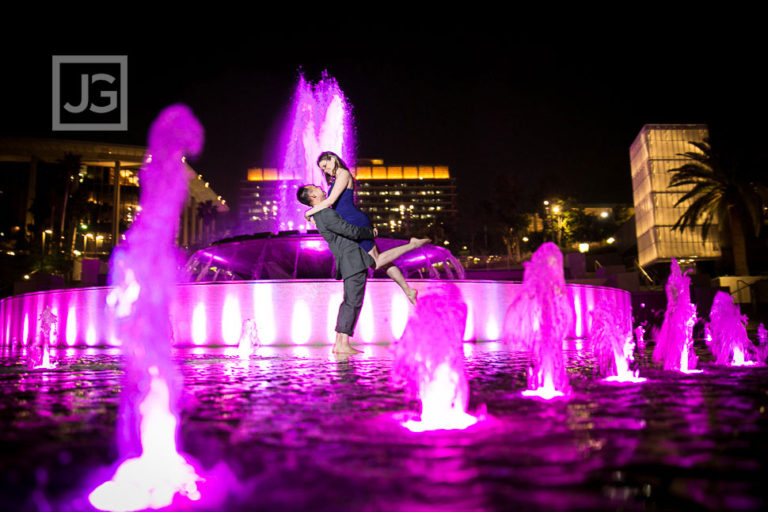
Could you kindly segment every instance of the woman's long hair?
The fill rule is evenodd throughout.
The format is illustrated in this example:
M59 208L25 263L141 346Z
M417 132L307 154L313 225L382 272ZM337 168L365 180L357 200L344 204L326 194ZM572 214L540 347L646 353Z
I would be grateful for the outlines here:
M351 172L345 163L338 155L333 152L329 151L325 151L320 154L317 160L317 164L319 168L321 163L322 162L328 160L333 162L334 165L333 170L335 171L341 168L351 173ZM330 186L335 181L335 177L323 171L327 182Z

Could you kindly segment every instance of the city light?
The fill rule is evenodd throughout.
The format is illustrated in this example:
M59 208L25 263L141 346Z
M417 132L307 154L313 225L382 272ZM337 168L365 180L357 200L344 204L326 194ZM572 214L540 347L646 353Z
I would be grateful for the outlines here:
M579 249L580 253L585 253L589 251L589 243L579 243Z
M554 205L552 209L553 213L558 214L560 213L561 209L559 205Z
M615 238L614 237L610 237L605 241L609 244L613 244L615 242Z
M522 236L522 241L524 242L528 242L529 240L530 239L526 236L524 236L523 238Z
M603 211L600 213L600 217L604 219L607 218L608 218L609 214L608 211Z

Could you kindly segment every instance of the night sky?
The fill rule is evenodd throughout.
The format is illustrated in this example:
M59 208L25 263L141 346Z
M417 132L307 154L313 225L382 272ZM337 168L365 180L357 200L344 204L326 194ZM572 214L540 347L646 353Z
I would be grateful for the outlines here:
M286 33L249 35L231 43L218 43L201 34L196 43L163 41L152 52L128 42L77 41L63 37L25 49L3 40L4 77L0 86L5 99L0 135L104 141L144 145L149 122L165 106L178 101L188 103L203 123L207 138L203 155L191 163L230 204L236 203L237 189L249 166L275 165L275 143L301 68L308 80L316 81L324 69L337 79L354 108L357 130L357 156L381 158L388 164L447 164L458 181L463 206L485 198L499 175L511 174L530 196L568 195L585 202L632 202L628 148L645 123L705 123L737 140L746 136L764 145L768 110L764 82L758 78L765 63L763 42L749 35L715 41L682 32L668 31L641 38L635 30L554 32L511 36L490 36L449 31L438 34L387 32L380 37L366 37L358 28L354 37L328 39ZM55 54L128 54L129 132L52 132L50 116L51 58Z

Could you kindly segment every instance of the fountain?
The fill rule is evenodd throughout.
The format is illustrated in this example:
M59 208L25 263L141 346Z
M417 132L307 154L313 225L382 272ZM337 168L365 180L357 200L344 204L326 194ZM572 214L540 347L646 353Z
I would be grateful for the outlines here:
M652 361L657 364L662 364L664 370L675 370L685 373L696 372L697 358L693 350L693 328L696 322L696 309L690 300L690 279L687 271L683 273L674 257L671 261L671 272L666 285L667 306L661 329L655 336L656 342L652 357Z
M33 346L29 348L28 366L34 369L52 369L56 367L56 363L51 362L51 347L55 345L56 339L58 335L56 327L58 321L57 317L52 311L50 306L46 306L42 313L37 317L40 324L40 339L39 346Z
M113 311L118 337L122 342L125 356L125 372L119 418L119 447L123 460L111 480L100 485L89 496L90 503L100 510L123 511L161 508L170 505L177 493L193 501L201 498L196 484L201 479L186 458L177 452L179 375L171 359L169 332L169 303L174 287L178 256L173 245L179 217L191 174L184 163L185 154L197 154L202 146L202 128L187 107L176 105L163 110L150 129L148 155L140 176L142 185L140 203L143 211L127 233L125 243L113 251L110 276L112 288L107 300Z
M414 432L443 429L464 429L476 423L478 418L466 413L469 396L469 387L465 370L462 338L467 315L467 306L458 287L450 283L442 283L429 286L420 296L416 306L409 317L403 336L394 347L393 379L400 384L404 384L408 394L419 399L422 407L420 420L404 421L403 426Z
M174 346L239 346L243 337L244 319L254 320L261 346L321 344L333 342L334 317L327 312L338 308L341 293L338 282L331 279L332 257L319 233L273 233L281 229L304 228L303 208L289 188L308 182L324 185L325 181L315 161L321 149L337 151L350 165L354 160L350 107L336 81L326 75L315 85L300 76L278 161L284 165L273 177L279 178L282 206L269 233L248 234L220 241L190 256L187 276L177 282L169 305ZM19 295L0 300L0 345L10 344L16 338L23 347L34 337L34 319L48 306L59 315L57 344L62 347L120 346L120 337L115 335L113 317L106 305L107 288L87 287ZM417 290L436 280L450 280L459 288L468 308L462 340L498 340L506 308L517 297L520 283L465 279L464 269L446 248L427 245L394 261ZM402 292L380 269L367 284L358 342L369 343L394 343L402 334L408 318L409 305L401 299ZM604 298L618 305L623 321L629 323L631 305L629 294L625 290L568 284L558 296L568 303L568 321L562 326L567 336L578 338L589 336L589 312ZM407 241L403 240L381 238L377 242L382 252Z
M523 392L523 396L532 396L549 399L570 394L570 383L566 372L562 346L565 336L571 331L574 320L573 311L566 296L566 290L561 252L554 243L548 242L541 246L534 252L530 261L524 263L523 287L510 305L506 312L504 328L504 340L514 350L531 351L532 363L528 371L528 390Z
M634 353L635 343L631 331L625 331L621 323L617 322L618 317L615 313L615 306L602 301L592 313L592 323L591 334L596 361L596 372L608 382L642 382L647 380L639 377L639 370L632 367L634 363ZM642 330L638 333L642 340Z
M310 227L304 217L305 208L296 201L296 190L299 186L310 183L325 188L326 181L316 162L321 152L332 151L339 155L347 162L354 162L353 146L354 147L353 126L350 113L351 108L337 82L324 71L319 82L313 84L300 75L298 85L294 95L292 120L287 129L280 179L284 180L280 186L280 203L278 220L272 231L300 229L305 232Z
M250 318L243 321L242 332L238 345L238 357L242 359L249 359L258 349L260 345L256 322Z
M719 290L715 295L710 312L710 322L706 325L707 334L707 344L710 348L715 358L715 364L729 366L743 366L754 365L756 356L746 331L747 319L746 315L741 315L740 309L734 302L730 294Z
M768 330L765 329L763 323L759 323L757 330L757 336L759 345L757 349L758 355L758 363L764 364L768 355Z

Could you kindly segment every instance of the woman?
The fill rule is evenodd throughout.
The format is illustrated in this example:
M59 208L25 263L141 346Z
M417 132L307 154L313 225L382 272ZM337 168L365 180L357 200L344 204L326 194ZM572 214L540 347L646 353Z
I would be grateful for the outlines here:
M372 226L368 217L353 204L354 179L343 161L333 152L327 151L320 154L316 163L322 169L331 188L326 199L306 212L305 217L309 220L311 216L321 210L332 206L344 220L353 225L364 227ZM392 264L393 260L403 254L402 246L380 253L373 239L358 242L363 249L371 255L376 263L376 269L385 268L387 275L399 285L412 304L416 304L417 291L409 286L399 268ZM411 238L408 246L410 250L420 247L429 242L428 238L421 239Z

